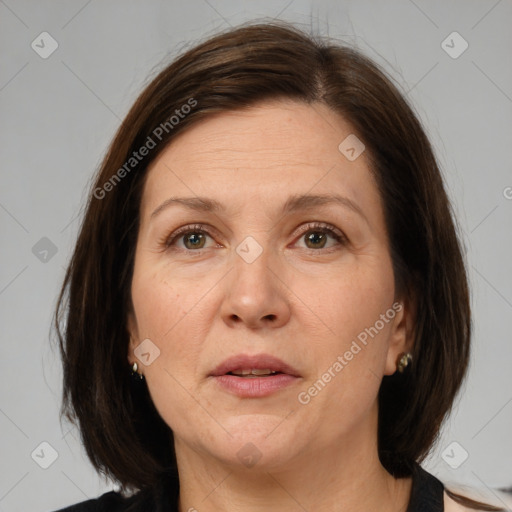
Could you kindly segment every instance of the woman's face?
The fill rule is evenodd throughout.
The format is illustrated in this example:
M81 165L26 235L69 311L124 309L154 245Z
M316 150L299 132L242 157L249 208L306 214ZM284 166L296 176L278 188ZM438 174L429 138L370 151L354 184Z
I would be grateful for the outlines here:
M377 395L383 375L394 373L399 354L406 349L409 312L395 296L394 279L381 201L364 152L354 159L362 148L353 137L350 125L325 106L282 101L262 104L246 110L219 114L199 123L175 139L151 165L144 188L132 286L134 313L129 320L131 338L128 360L138 362L157 410L174 433L178 459L188 451L229 464L269 468L284 467L320 451L376 449ZM266 369L277 372L263 377Z

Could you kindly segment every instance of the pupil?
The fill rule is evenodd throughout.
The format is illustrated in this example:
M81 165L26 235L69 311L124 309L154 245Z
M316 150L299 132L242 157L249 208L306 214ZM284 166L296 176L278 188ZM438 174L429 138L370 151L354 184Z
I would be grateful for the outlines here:
M186 236L186 241L194 247L199 247L200 244L203 239L204 238L202 234L193 233Z
M321 242L325 242L325 234L317 232L312 232L307 236L308 242L312 242L315 245L320 243L322 248L324 244Z

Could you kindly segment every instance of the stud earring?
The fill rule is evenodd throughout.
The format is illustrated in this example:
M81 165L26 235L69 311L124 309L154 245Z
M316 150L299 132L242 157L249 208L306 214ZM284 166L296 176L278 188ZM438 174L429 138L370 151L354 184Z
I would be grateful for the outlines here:
M134 362L131 368L131 373L132 377L136 378L136 379L140 380L144 379L144 376L140 373L138 371L138 366L137 362Z
M409 365L412 361L412 357L411 353L407 352L408 353L402 353L399 357L397 364L397 369L399 373L404 373L405 370Z

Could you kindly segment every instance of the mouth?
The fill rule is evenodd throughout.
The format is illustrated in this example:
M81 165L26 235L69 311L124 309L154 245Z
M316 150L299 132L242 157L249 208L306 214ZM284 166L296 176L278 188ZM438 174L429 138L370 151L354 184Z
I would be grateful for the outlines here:
M229 358L214 369L209 376L213 378L223 390L243 398L253 398L264 397L284 389L302 378L298 371L290 365L275 357L267 354L261 354L252 356L241 354Z
M300 377L298 371L290 365L275 357L268 354L248 355L244 354L240 354L227 359L219 365L211 372L210 376L220 376L229 374L241 377L267 377L276 374L284 374L296 377Z
M248 378L267 377L272 375L281 374L281 372L273 371L269 369L242 369L233 371L227 373L227 375L233 375L241 377Z

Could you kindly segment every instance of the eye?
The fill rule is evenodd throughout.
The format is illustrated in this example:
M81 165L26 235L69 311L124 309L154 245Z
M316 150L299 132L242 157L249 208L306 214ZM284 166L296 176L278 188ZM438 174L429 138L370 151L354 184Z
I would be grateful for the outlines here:
M338 229L328 224L320 223L315 223L303 226L302 230L301 239L305 239L306 248L315 250L322 249L328 249L333 246L325 248L329 238L330 238L336 241L338 245L345 245L347 242L345 235Z
M191 226L185 226L177 230L167 237L160 241L161 245L168 249L174 248L178 250L191 251L198 251L202 249L206 249L205 245L208 238L213 238L210 232L203 224L198 224ZM311 223L302 227L300 238L305 240L306 248L311 250L328 249L332 249L333 247L326 247L329 238L338 243L334 245L345 245L348 241L344 234L337 228L328 224L320 223ZM178 244L182 242L182 247Z
M198 225L200 224L192 226L185 226L177 230L168 237L162 241L164 246L167 248L174 246L179 249L188 250L197 250L205 248L206 238L211 236L209 232L204 225ZM177 245L177 242L183 242L183 246Z

